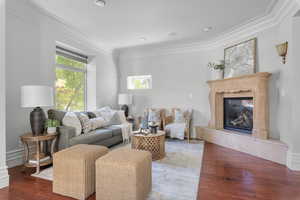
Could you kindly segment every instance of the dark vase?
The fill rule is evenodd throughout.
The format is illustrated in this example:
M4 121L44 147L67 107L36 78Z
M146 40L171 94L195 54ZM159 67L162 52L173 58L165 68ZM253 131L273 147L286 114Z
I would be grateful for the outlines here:
M36 107L30 114L30 122L33 136L34 135L40 135L44 133L45 128L45 124L46 116L42 108L38 107Z
M128 105L122 105L121 110L123 110L126 118L128 117L129 113L129 109Z

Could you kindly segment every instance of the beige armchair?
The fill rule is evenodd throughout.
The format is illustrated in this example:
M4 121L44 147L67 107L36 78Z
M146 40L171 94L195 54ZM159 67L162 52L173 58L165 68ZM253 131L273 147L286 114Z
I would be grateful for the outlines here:
M192 118L192 109L186 109L176 108L172 108L171 110L171 114L169 115L165 115L163 119L163 130L165 130L168 136L177 138L182 139L187 138L189 143L190 141L190 126Z

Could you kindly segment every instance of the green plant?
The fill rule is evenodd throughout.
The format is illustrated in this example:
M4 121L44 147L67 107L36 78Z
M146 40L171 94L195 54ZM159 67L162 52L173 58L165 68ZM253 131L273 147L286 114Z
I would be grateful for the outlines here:
M52 119L47 119L45 123L45 127L47 128L52 127L56 127L60 126L60 122L58 120Z
M211 62L208 63L208 67L214 70L224 70L225 66L224 61L221 61L217 63Z

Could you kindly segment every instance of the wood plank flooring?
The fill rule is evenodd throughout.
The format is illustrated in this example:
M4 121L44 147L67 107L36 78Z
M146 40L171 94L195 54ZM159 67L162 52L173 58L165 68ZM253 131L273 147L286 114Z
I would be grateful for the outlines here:
M198 193L198 199L205 200L300 200L300 173L293 172L284 166L249 155L216 145L208 143L206 143L204 152L203 163L201 171L201 175Z
M198 194L198 199L203 200L279 200L300 200L300 173L293 172L281 165L261 159L242 153L212 144L206 142L205 147ZM30 176L30 171L27 171L25 174L21 172L21 167L17 167L9 170L11 183L9 188L0 189L0 200L68 200L69 198L58 195L52 193L52 185L50 181L35 178ZM88 199L89 200L95 200L95 194Z

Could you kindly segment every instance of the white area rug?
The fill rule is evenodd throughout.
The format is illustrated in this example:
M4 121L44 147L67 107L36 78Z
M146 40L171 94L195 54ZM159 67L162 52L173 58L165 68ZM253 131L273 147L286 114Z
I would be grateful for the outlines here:
M203 149L204 145L203 142L200 142L189 144L185 142L174 140L167 140L166 143L166 157L162 160L153 162L152 171L152 176L153 182L151 195L150 193L148 200L195 200L197 197L198 185L199 181L202 158ZM53 169L52 167L44 170L38 175L33 175L33 176L44 179L52 181ZM130 148L130 146L124 146L119 146L119 148Z

